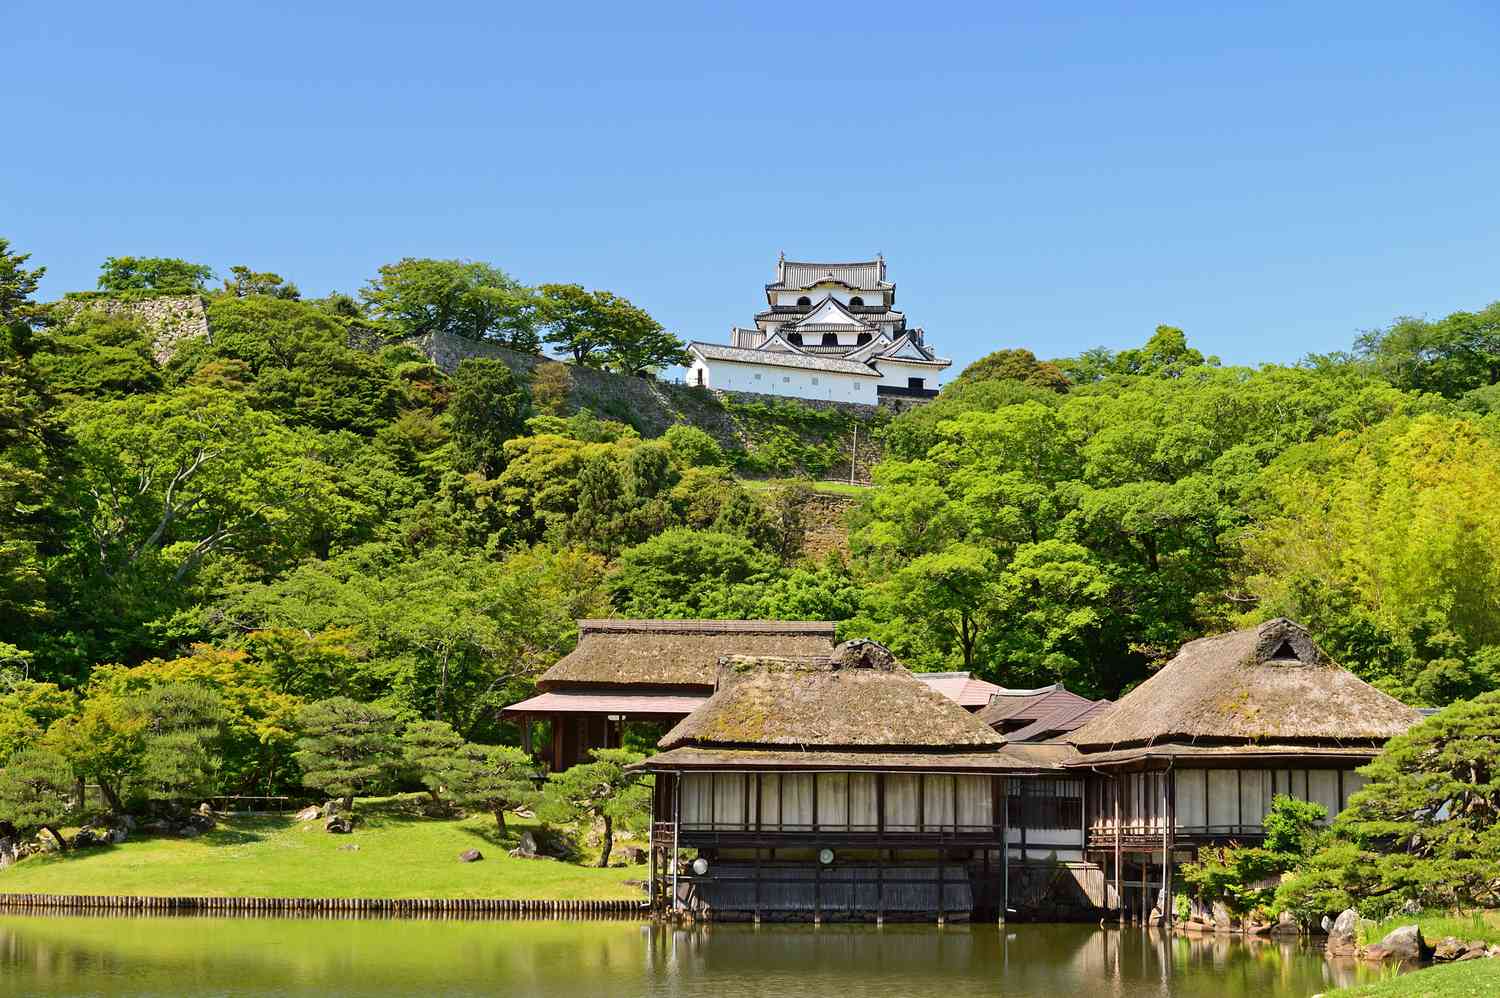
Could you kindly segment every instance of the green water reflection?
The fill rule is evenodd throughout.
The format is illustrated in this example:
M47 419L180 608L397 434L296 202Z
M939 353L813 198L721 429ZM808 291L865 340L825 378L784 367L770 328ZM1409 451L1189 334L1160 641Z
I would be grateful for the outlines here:
M331 920L41 916L0 918L0 993L24 995L504 995L555 998L578 995L788 998L807 995L960 998L982 995L1138 998L1142 996L1298 998L1368 977L1370 970L1335 966L1298 945L1169 938L1157 932L1051 925L945 927L723 926L671 929L630 922Z

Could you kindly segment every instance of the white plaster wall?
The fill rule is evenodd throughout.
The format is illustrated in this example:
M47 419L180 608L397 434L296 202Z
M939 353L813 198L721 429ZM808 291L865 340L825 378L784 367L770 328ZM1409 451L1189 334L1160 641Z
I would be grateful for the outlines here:
M882 376L880 383L891 386L907 387L909 377L923 377L923 388L935 389L940 387L940 375L944 369L928 365L904 363L898 359L881 358L875 362Z
M775 304L793 306L797 304L799 298L806 296L815 304L831 293L832 298L847 306L851 297L860 297L867 306L884 305L886 301L884 293L879 291L850 292L840 289L825 289L804 291L783 291L775 292Z
M740 391L800 398L861 403L872 405L878 402L874 379L826 372L816 372L766 365L747 364L729 361L715 361L706 363L706 386L719 390ZM690 384L696 384L696 371L690 367L688 379Z

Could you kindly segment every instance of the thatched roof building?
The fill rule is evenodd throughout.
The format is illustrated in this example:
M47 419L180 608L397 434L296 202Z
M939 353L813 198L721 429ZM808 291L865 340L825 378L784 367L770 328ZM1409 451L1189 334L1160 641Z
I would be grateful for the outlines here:
M814 621L664 620L587 619L579 621L579 640L575 649L545 672L538 681L538 690L559 692L580 687L696 687L706 693L714 689L718 660L725 655L826 655L834 645L834 623Z
M1095 764L1101 752L1114 758L1180 754L1184 749L1293 754L1316 750L1370 754L1420 719L1418 713L1332 662L1299 624L1280 618L1250 628L1191 641L1166 666L1111 707L1064 738Z
M1055 762L1004 755L1005 739L954 701L899 665L889 651L873 642L856 639L820 656L729 656L719 665L718 689L705 704L672 729L658 744L665 751L649 760L651 768L726 768L772 766L779 768L919 768L949 771L1047 768Z
M544 755L555 772L585 760L594 749L621 745L625 723L674 724L703 704L714 689L719 659L733 654L827 654L834 646L834 623L811 621L764 621L580 619L577 647L540 676L537 695L504 709L503 716L521 725L523 746L530 750L531 725L541 720L550 723L550 743Z

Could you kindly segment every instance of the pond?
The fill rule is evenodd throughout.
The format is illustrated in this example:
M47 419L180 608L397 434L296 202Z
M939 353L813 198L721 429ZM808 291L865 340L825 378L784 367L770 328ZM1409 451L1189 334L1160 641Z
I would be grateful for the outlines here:
M962 998L973 996L1220 998L1297 998L1371 977L1377 971L1329 964L1318 951L1291 944L1169 937L1157 931L1063 925L885 926L707 926L675 928L620 921L303 920L242 918L59 916L0 916L0 993L28 995L359 995L656 996L716 998L836 995L842 998Z

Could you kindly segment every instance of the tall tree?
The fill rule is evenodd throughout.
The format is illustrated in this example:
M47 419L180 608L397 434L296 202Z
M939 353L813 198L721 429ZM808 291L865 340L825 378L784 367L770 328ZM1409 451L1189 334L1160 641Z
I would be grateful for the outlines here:
M645 311L624 298L607 291L590 291L577 284L544 284L538 289L540 294L539 310L546 332L545 341L580 366L609 367L626 374L641 374L653 368L686 363L686 353L682 343Z
M283 299L300 299L300 292L296 285L271 272L256 272L244 265L230 267L232 278L224 280L224 289L226 293L236 297L259 295Z
M31 255L12 252L9 241L0 236L0 361L23 352L33 323L43 310L32 299L46 268L26 269L25 265Z
M534 352L540 345L536 332L536 305L532 291L496 267L475 261L406 258L396 263L383 265L378 275L360 293L375 318L387 324L397 336L417 336L438 332L479 340L494 340L521 351Z
M97 286L102 290L112 292L148 291L169 294L189 294L202 292L214 275L210 266L191 263L179 258L122 256L107 258L101 268Z
M478 471L487 477L496 477L505 467L504 442L522 433L529 401L528 393L502 361L471 358L461 362L453 377L451 398L448 410L460 471Z

